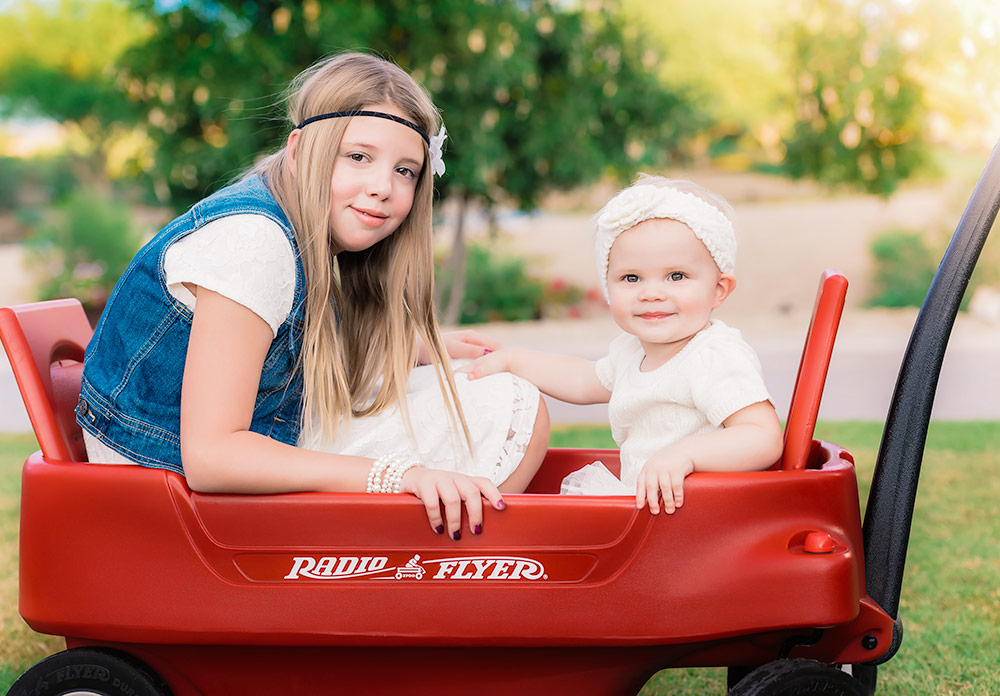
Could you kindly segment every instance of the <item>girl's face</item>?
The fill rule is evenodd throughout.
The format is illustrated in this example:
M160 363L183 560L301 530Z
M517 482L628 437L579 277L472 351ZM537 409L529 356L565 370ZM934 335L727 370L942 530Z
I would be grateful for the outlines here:
M708 250L687 225L672 219L650 219L624 231L614 242L609 253L608 286L610 307L616 323L625 331L639 338L647 357L642 369L653 369L675 355L700 331L708 325L712 310L723 302L736 284L732 275L721 273Z
M364 250L392 234L408 215L413 202L418 179L424 162L424 143L420 135L409 127L383 118L357 116L352 118L343 135L333 168L331 183L330 235L333 253ZM410 120L410 116L391 104L365 105L366 110L386 112Z

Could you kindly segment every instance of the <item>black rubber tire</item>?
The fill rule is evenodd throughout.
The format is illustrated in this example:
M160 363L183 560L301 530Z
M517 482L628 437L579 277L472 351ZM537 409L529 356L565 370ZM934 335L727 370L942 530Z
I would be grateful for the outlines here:
M863 663L858 663L854 664L847 664L839 666L841 670L851 674L853 678L862 684L866 689L869 696L873 695L875 691L877 682L877 666Z
M18 678L6 696L59 696L63 695L86 696L172 696L172 692L163 680L145 664L124 652L100 648L74 648L51 655L35 665Z
M772 662L757 668L737 683L729 692L730 696L870 696L866 686L852 676L832 665L804 659L786 659Z
M757 668L752 666L731 666L727 668L727 692L735 687L740 681Z

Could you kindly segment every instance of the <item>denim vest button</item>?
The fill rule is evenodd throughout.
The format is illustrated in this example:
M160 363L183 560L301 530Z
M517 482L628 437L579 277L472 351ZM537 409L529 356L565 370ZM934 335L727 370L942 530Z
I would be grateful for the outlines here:
M87 416L89 412L89 406L85 399L79 399L78 410L81 416Z

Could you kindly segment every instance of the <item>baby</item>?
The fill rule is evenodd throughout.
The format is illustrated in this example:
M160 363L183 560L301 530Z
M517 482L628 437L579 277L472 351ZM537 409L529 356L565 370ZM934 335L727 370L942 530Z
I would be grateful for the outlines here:
M693 471L744 471L765 469L781 457L782 433L774 407L764 384L758 358L741 334L710 315L733 292L736 241L730 206L717 195L689 181L643 176L633 185L616 194L599 213L596 248L599 276L614 319L624 333L612 341L608 355L595 363L584 359L517 349L492 352L459 369L474 379L506 370L525 378L554 398L577 404L608 403L612 433L621 450L620 480L597 461L565 477L562 493L594 495L635 495L637 509L647 505L654 515L662 508L670 514L683 504L683 481Z

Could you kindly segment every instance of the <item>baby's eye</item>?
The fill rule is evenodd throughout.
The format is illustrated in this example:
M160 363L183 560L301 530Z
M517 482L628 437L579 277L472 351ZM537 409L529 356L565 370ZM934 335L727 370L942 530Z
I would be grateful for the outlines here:
M637 274L626 274L621 278L627 283L634 283L639 282L640 278Z
M678 281L682 280L687 276L681 272L673 272L668 276L671 281Z

